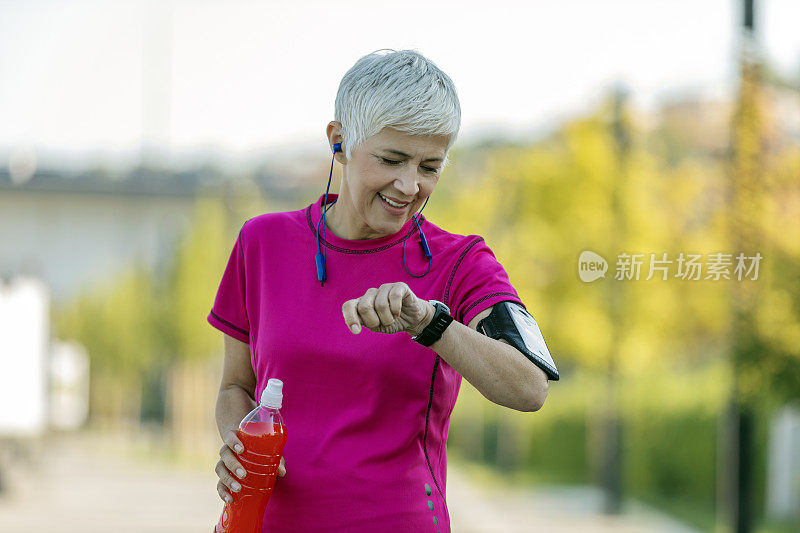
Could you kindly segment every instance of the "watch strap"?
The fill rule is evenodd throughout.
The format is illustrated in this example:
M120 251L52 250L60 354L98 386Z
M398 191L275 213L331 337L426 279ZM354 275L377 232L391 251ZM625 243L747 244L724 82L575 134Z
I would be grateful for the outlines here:
M435 311L432 320L420 334L416 336L412 336L412 340L424 346L429 346L439 340L446 329L454 319L450 314L447 306L441 302L434 300L428 300L435 306Z

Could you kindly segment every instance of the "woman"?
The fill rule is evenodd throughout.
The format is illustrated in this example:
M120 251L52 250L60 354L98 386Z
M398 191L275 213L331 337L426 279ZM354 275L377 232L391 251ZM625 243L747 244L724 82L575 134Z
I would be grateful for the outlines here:
M549 380L559 378L542 339L530 341L538 329L531 317L513 332L487 333L527 314L504 269L480 236L450 234L416 213L432 195L460 126L460 105L451 79L417 51L403 50L382 55L375 52L358 60L342 79L335 103L335 118L325 130L335 159L343 166L339 194L323 194L315 203L297 211L264 214L245 221L234 246L207 321L225 334L225 364L215 415L223 442L217 467L219 496L227 501L246 475L234 452L243 449L234 432L243 416L253 408L269 378L280 378L285 383L282 413L289 433L274 491L263 518L263 531L417 532L450 530L445 498L447 432L462 376L493 402L521 411L537 411L545 401ZM506 319L489 317L494 308L506 309ZM497 337L514 338L516 347ZM485 317L482 333L475 331Z

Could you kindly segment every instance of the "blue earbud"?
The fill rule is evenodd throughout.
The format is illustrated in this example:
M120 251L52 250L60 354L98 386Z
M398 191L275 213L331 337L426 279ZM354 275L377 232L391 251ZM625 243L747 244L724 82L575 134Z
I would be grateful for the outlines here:
M317 227L316 238L317 251L315 257L317 275L322 287L327 278L325 266L327 257L327 246L325 246L325 254L323 255L320 248L320 227L327 211L338 199L333 201L329 206L327 202L332 175L333 164L332 160L328 183L323 204L324 208ZM428 268L425 273L418 275L411 274L408 270L405 260L405 243L407 239L404 239L403 246L403 264L408 274L414 277L422 277L430 271L432 255L425 236L419 224L418 217L418 213L412 217L420 234L421 246L425 255L428 260ZM333 153L342 152L341 143L335 143L333 146ZM421 212L427 204L427 198L425 203L420 211ZM327 229L322 224L323 232ZM414 230L412 225L411 231Z

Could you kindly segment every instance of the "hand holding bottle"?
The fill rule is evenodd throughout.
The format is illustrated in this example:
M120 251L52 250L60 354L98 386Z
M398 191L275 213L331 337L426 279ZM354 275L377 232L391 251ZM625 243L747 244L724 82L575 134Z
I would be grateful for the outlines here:
M219 478L217 485L217 491L221 499L227 503L231 503L232 499L231 492L239 492L241 489L241 485L236 478L245 479L247 472L239 460L238 455L244 451L243 444L237 436L235 430L228 430L224 436L224 443L219 451L220 459L216 465L215 471ZM286 476L285 459L281 457L279 467L277 473L278 477Z
M214 533L260 533L264 513L278 477L285 475L283 451L288 435L280 412L283 396L283 381L271 377L262 393L259 405L243 418L236 430L228 430L223 433L223 445L220 450L220 457L216 469L219 479L217 486L218 493L225 503L219 520L214 529Z

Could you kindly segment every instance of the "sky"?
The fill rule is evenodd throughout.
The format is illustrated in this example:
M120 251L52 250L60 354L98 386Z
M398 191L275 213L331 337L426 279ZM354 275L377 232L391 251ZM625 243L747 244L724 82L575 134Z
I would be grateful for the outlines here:
M321 156L329 152L324 131L333 114L339 80L358 58L378 49L416 48L449 75L456 85L462 109L461 140L498 132L535 133L594 107L614 83L622 82L630 89L633 104L647 111L663 100L683 95L724 96L734 87L741 0L695 0L427 1L384 2L347 0L278 2L175 0L0 0L0 161L21 150L35 150L41 160L53 157L66 166L101 160L113 164L136 156L143 141L166 147L176 163L204 149L243 159L270 150L317 146ZM793 0L757 0L757 38L767 59L785 75L800 78L800 2Z

